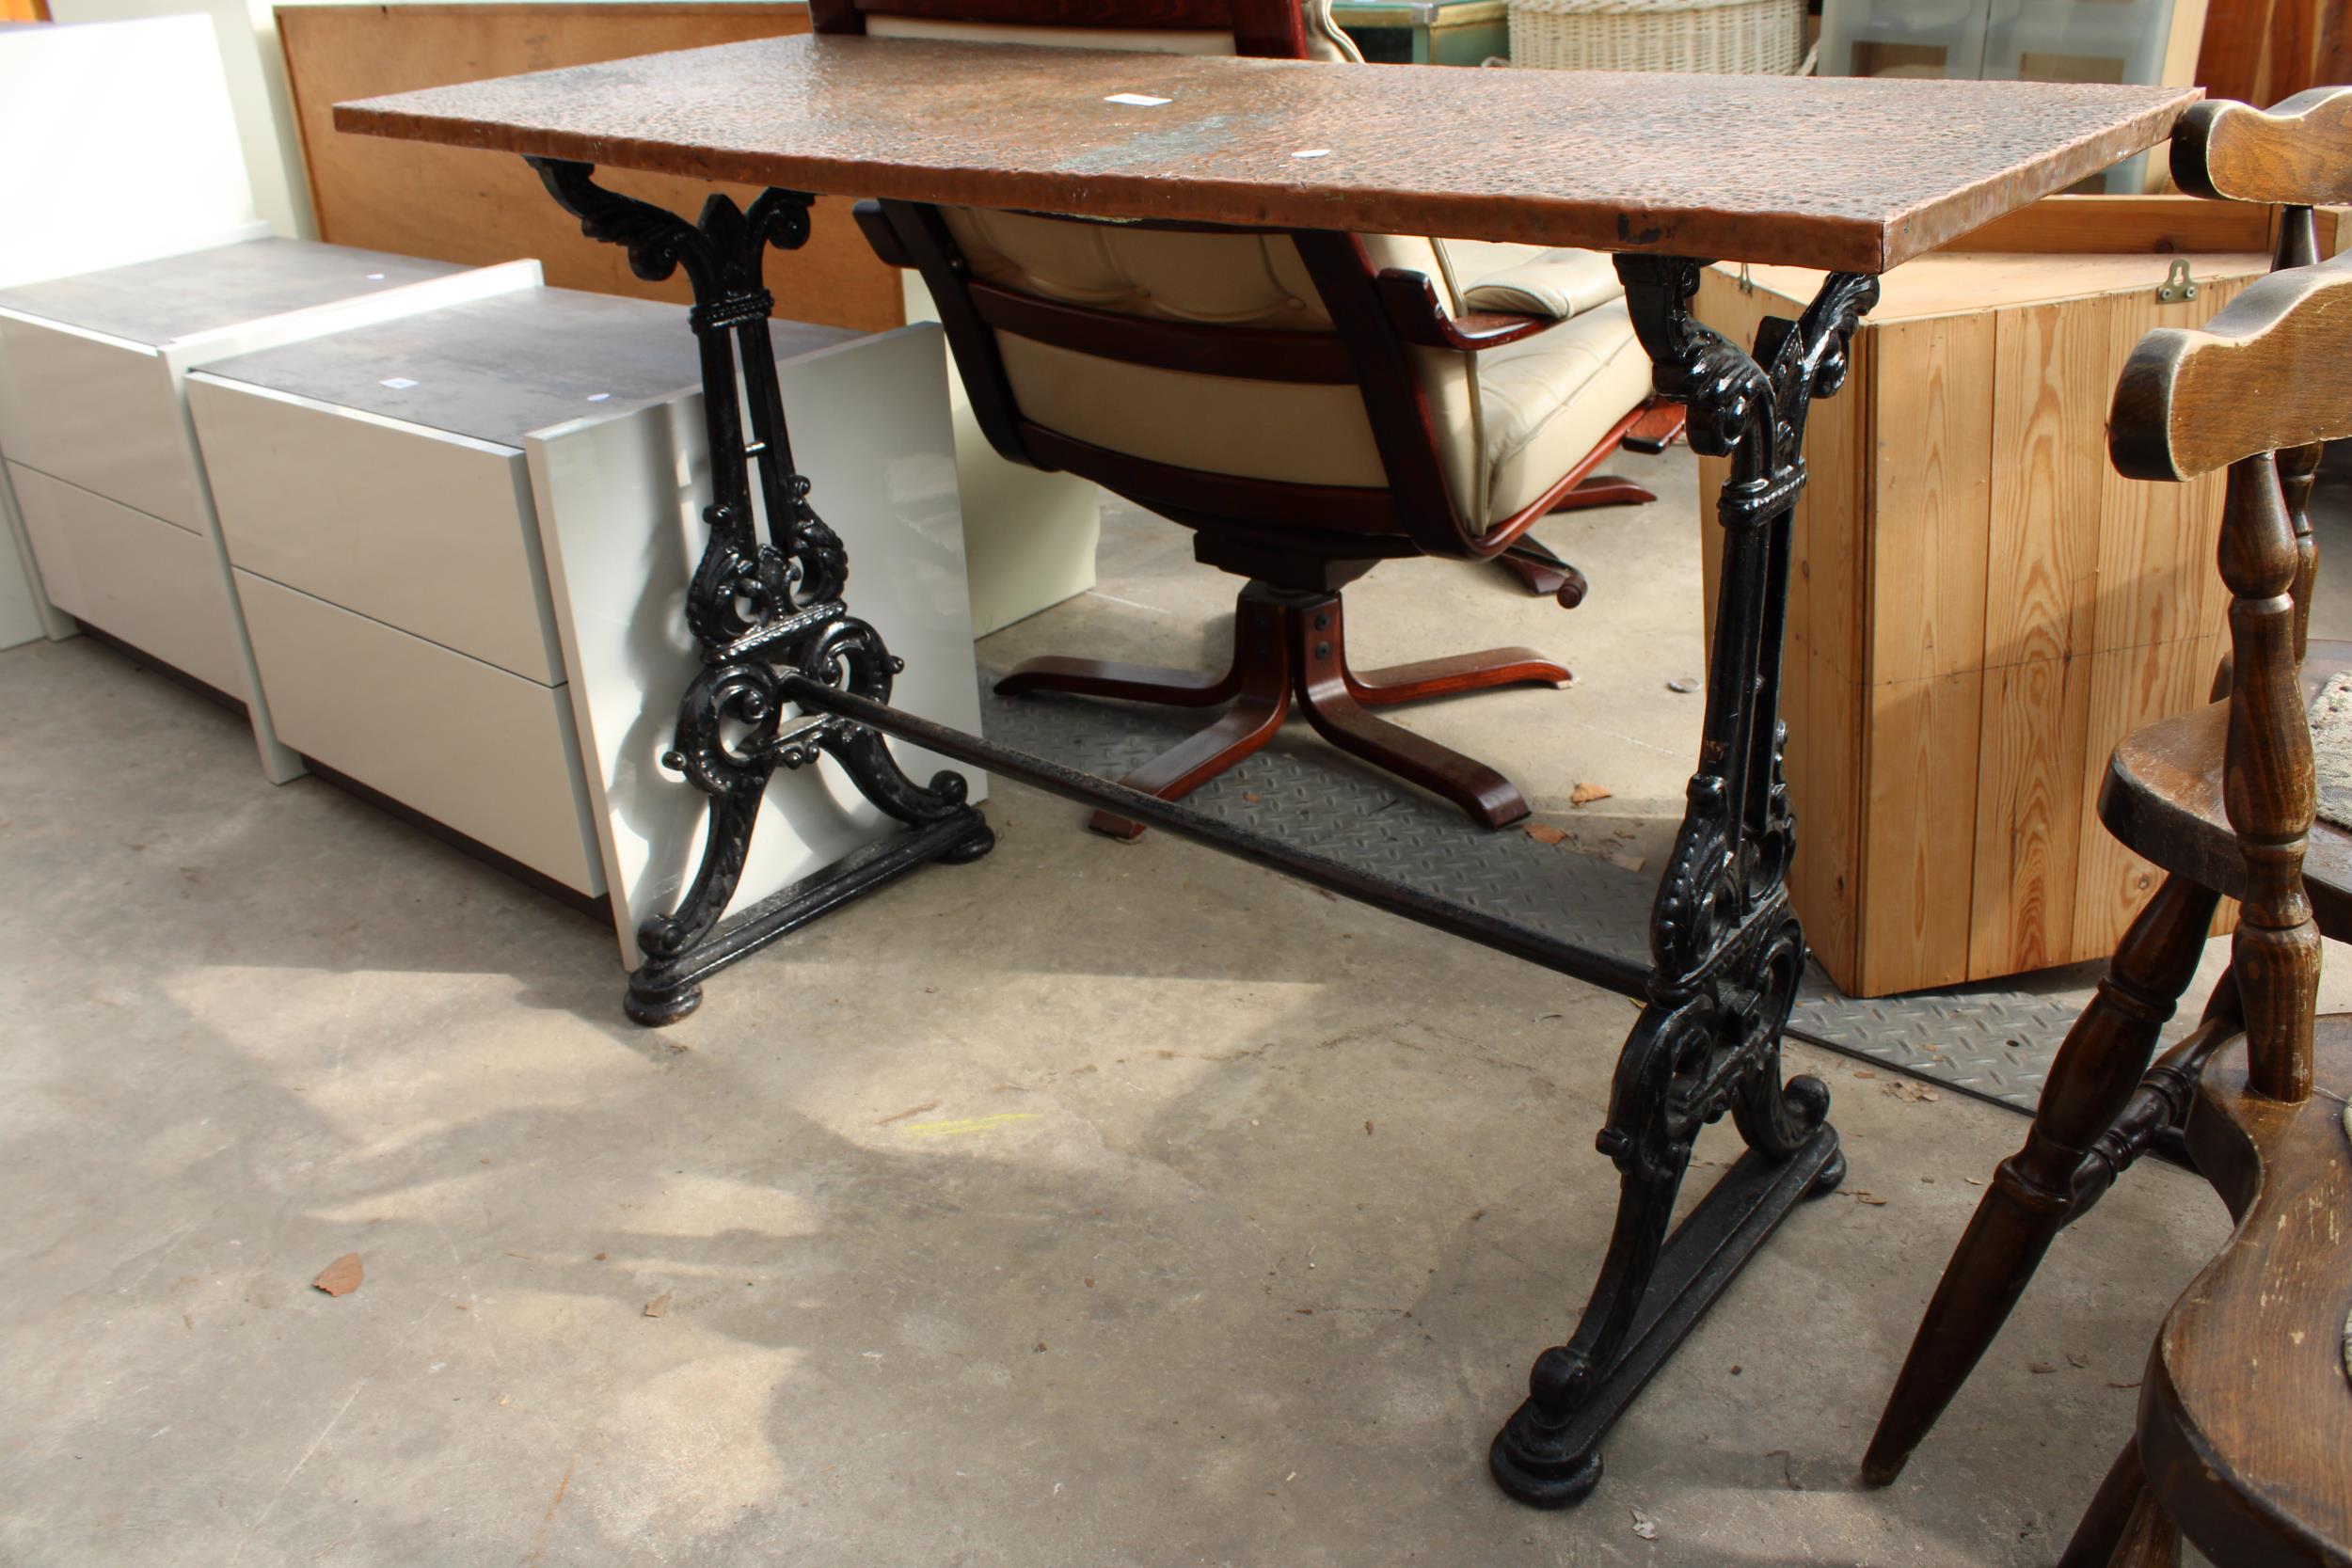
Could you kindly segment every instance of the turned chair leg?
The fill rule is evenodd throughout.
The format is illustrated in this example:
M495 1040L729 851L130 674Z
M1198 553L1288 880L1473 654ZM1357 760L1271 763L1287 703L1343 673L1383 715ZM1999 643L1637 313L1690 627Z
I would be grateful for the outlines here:
M2169 877L2128 929L2093 999L2070 1031L2051 1069L2024 1148L2000 1165L1937 1286L1863 1464L1864 1480L1874 1486L1891 1482L1994 1339L2056 1235L2078 1212L2074 1181L2093 1146L2123 1113L2149 1065L2160 1032L2197 968L2218 896L2183 878Z

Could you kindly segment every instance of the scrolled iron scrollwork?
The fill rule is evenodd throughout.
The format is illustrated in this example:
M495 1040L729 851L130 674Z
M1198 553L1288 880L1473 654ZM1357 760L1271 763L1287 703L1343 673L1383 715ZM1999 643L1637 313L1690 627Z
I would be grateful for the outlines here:
M1645 1376L1642 1343L1673 1310L1650 1299L1680 1186L1701 1131L1729 1114L1756 1160L1794 1171L1804 1192L1827 1190L1844 1170L1827 1122L1828 1090L1813 1078L1782 1082L1780 1040L1805 970L1804 940L1785 891L1797 836L1783 768L1788 731L1779 717L1780 655L1790 560L1790 514L1805 482L1802 450L1808 404L1842 386L1858 321L1878 297L1875 279L1833 274L1799 321L1767 318L1750 353L1696 321L1691 311L1707 264L1692 259L1619 255L1616 262L1637 335L1654 361L1656 390L1687 404L1691 446L1731 462L1716 510L1724 531L1699 763L1652 911L1650 993L1621 1054L1598 1146L1619 1169L1620 1204L1600 1275L1574 1335L1536 1359L1527 1400L1496 1438L1490 1463L1500 1483L1521 1500L1560 1507L1585 1497L1599 1479L1598 1433L1629 1394L1615 1385ZM1674 1288L1705 1302L1729 1275L1709 1260ZM1744 1192L1782 1191L1761 1176ZM1750 1196L1751 1212L1774 1200Z
M667 1022L691 1009L700 994L689 969L720 923L740 882L761 801L773 774L834 757L863 794L888 816L912 827L939 826L945 835L922 852L947 860L974 859L993 843L958 774L943 771L923 786L905 776L880 734L842 717L803 714L783 696L780 674L791 672L886 704L901 665L873 626L847 612L848 554L841 539L812 508L809 481L793 465L768 324L773 302L763 282L765 252L799 248L809 236L811 196L771 188L743 209L721 193L708 198L696 222L597 185L585 164L530 158L547 189L593 239L624 246L636 276L658 282L683 269L695 297L687 320L700 345L714 500L702 514L708 534L687 593L686 623L702 646L705 665L682 694L672 745L662 760L707 798L704 845L694 875L674 910L643 922L638 941L646 961L631 977L628 1010L642 1022ZM731 960L789 927L781 918L705 966Z
M596 185L592 165L555 159L527 159L557 203L577 218L586 238L623 246L635 275L648 281L662 281L682 266L687 271L700 311L732 317L764 293L762 268L765 249L793 250L804 245L810 233L811 194L773 189L765 190L747 213L721 192L707 197L698 220L691 224L665 209Z

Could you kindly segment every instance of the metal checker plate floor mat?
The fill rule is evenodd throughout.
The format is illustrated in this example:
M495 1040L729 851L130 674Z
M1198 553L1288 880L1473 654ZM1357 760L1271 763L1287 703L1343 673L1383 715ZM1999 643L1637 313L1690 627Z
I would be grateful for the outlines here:
M1274 743L1186 797L1187 806L1599 953L1646 965L1648 919L1657 878L1585 853L1531 854L1523 833L1480 830L1452 809L1329 750L1295 724ZM2030 1114L2049 1063L2096 980L2097 965L2028 977L2032 990L2006 980L1877 1000L1848 997L1814 964L1791 1017L1789 1034L1851 1056L1886 1066ZM1206 722L1205 716L1061 697L998 698L983 683L983 729L991 740L1112 778L1122 776Z

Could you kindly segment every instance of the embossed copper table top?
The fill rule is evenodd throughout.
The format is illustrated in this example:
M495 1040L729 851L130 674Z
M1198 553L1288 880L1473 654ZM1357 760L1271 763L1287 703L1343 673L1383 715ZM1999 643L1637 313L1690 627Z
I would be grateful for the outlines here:
M344 103L334 110L341 130L831 194L1086 214L1514 241L1880 272L2156 143L2199 93L2195 89L1998 82L1671 75L1381 66L803 35L665 54Z

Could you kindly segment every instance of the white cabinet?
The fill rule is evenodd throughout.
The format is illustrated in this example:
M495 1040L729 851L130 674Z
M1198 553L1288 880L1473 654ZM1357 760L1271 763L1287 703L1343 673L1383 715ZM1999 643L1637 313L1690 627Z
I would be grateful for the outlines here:
M248 710L268 775L281 781L299 772L298 760L278 741L252 663L183 398L186 372L207 359L537 282L536 262L484 270L312 243L261 238L0 291L0 442L16 507L49 598L56 608L212 687ZM167 606L144 590L167 562L199 572ZM199 630L191 620L217 615L219 626Z
M703 798L662 766L679 695L701 663L681 610L709 498L695 346L683 308L533 287L210 363L188 378L188 396L264 690L283 739L309 757L582 895L609 895L623 956L633 965L636 925L673 904L700 847ZM850 549L852 605L908 663L898 696L912 710L970 729L979 719L942 335L927 325L872 337L776 322L772 327L794 453L818 510ZM773 782L738 902L750 903L896 830L827 764ZM946 760L900 748L908 770L925 778Z
M104 25L0 26L0 146L15 150L0 166L0 288L261 235L221 58L204 18L177 16ZM46 602L6 469L0 467L0 649L46 634L58 640L72 635L72 623Z

